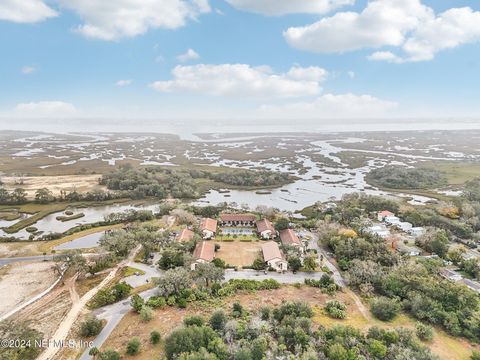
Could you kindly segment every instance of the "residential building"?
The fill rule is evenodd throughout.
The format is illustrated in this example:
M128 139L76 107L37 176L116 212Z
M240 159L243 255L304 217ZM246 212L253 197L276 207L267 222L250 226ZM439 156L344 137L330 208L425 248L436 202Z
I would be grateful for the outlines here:
M259 235L262 239L272 239L276 237L276 231L272 223L267 219L261 219L256 222L257 231Z
M221 214L220 217L220 224L221 226L232 227L255 227L256 225L256 216L252 214Z
M262 245L262 253L264 260L268 266L280 272L286 271L288 267L288 263L284 255L280 249L277 243L273 241L268 241Z
M206 263L210 263L214 259L215 255L215 246L214 242L208 241L202 241L197 244L193 253L193 258L194 262L191 265L191 271L195 270L198 264Z
M400 223L401 221L398 217L394 216L387 216L384 218L384 222L389 225L396 225Z
M176 239L176 241L181 242L191 241L195 235L194 232L187 228L184 228L179 234Z
M419 256L421 252L422 251L418 248L414 246L410 246L405 244L402 242L398 242L396 245L396 250L403 255L414 256Z
M425 229L422 227L412 227L412 228L408 230L408 233L413 236L419 236L424 234L425 233Z
M480 293L480 284L479 282L464 278L461 281L469 288L474 291L478 293Z
M461 281L463 278L463 276L453 270L447 269L445 268L440 271L441 276L449 280L457 282L457 281Z
M204 240L212 239L215 236L217 227L217 220L209 218L203 218L201 222L200 227L200 231Z
M303 245L301 241L296 234L292 229L285 229L281 231L280 232L280 239L283 245L286 246L292 246L300 248L303 248Z
M411 223L407 222L401 222L395 225L398 229L404 232L407 232L414 227L413 226Z
M385 210L377 213L377 217L378 221L384 221L385 218L390 216L394 216L395 214L389 211Z
M390 236L391 235L390 231L384 226L382 225L374 225L368 228L367 227L367 232L371 234L375 234L383 238L386 238Z

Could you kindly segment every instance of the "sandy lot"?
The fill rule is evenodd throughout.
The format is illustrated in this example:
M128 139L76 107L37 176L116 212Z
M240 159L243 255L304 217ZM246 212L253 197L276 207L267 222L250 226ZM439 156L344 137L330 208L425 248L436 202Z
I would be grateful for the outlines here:
M237 266L248 266L252 265L254 261L261 252L261 241L243 242L237 240L232 242L215 242L220 245L220 250L216 254L217 257L223 259L227 264Z
M98 180L102 175L65 175L63 176L47 176L11 177L1 177L6 189L11 190L20 187L24 189L30 198L34 197L36 190L43 188L48 188L55 195L59 195L61 190L70 191L75 189L79 192L85 192L102 188L98 183Z
M28 300L48 288L55 280L55 276L51 263L45 262L36 262L32 263L22 263L9 265L2 270L0 277L0 316L13 309L20 304Z

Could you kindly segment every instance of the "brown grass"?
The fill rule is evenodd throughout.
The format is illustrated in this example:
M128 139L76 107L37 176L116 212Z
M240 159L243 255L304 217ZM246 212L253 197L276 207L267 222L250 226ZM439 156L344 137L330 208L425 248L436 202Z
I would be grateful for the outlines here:
M259 254L261 250L261 241L244 242L237 240L230 242L215 242L220 245L220 249L215 256L225 261L227 264L235 266L251 266L252 264Z

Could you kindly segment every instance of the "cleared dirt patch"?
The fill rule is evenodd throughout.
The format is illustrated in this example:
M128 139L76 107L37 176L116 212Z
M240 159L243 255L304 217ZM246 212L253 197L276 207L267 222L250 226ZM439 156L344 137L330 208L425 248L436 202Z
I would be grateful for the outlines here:
M55 281L56 277L51 263L45 262L33 262L31 263L24 263L12 264L8 266L8 270L2 276L0 280L0 315L7 313L19 305L45 290Z
M216 256L217 257L225 261L227 264L235 266L251 266L254 261L260 253L261 249L261 242L259 241L246 242L235 240L236 241L229 242L225 241L217 242L215 243L220 245L220 250L217 251Z
M96 189L104 188L97 183L101 175L66 175L64 176L39 176L17 177L1 177L6 189L11 190L20 187L24 189L27 193L29 198L34 198L35 193L38 189L45 188L49 189L55 195L59 195L61 191L67 191L67 192L75 190L79 192L87 192Z

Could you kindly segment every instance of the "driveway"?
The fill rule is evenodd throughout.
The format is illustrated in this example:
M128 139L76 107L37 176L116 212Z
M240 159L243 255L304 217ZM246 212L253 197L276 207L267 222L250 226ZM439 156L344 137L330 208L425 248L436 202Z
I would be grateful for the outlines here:
M141 270L146 273L142 275L134 275L124 278L123 281L135 288L136 287L143 285L151 281L152 278L159 277L161 276L162 272L157 266L153 265L149 265L141 263L135 262L130 262L127 266Z
M260 281L268 279L274 279L280 283L285 284L304 283L304 279L312 279L319 280L323 274L323 272L315 272L311 273L307 272L298 272L294 274L290 272L284 273L269 272L266 274L262 271L252 270L248 269L240 270L236 271L232 269L227 269L225 272L225 281L232 279L242 279L255 280Z

